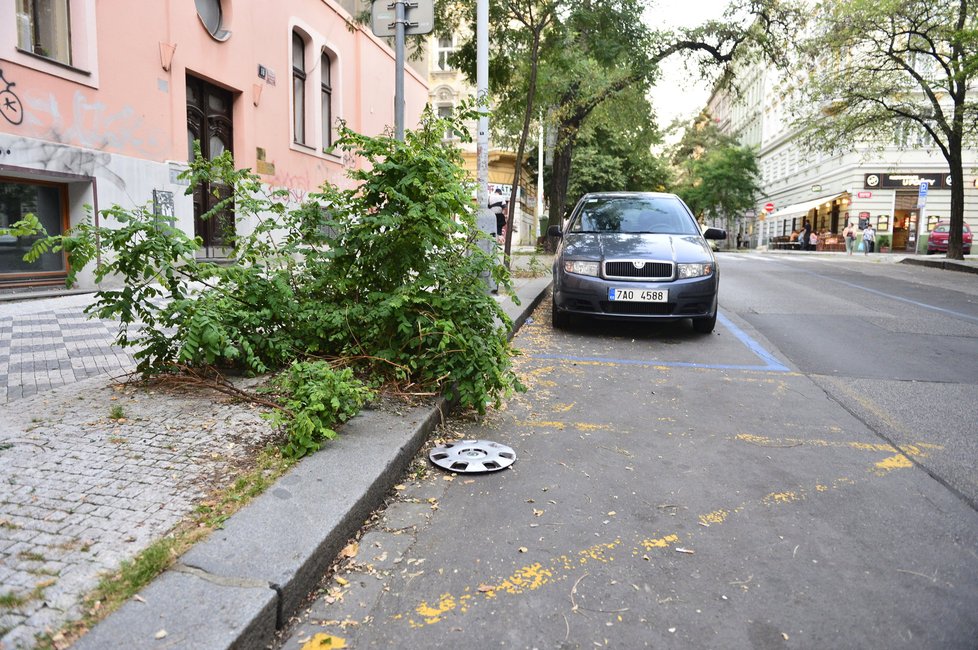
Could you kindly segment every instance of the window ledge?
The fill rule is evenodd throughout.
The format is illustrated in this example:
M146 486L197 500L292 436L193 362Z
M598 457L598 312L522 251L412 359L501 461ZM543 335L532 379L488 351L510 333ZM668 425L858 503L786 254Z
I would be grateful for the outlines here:
M22 54L29 57L52 65L84 76L90 77L92 73L90 71L78 68L49 57L35 53L35 52L17 47L17 51Z

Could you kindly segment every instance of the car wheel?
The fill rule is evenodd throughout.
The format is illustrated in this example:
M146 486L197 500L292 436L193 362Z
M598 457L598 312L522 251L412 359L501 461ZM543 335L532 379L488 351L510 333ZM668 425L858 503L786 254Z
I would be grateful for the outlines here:
M570 323L570 315L558 309L556 305L555 299L552 303L552 325L554 329L566 329Z

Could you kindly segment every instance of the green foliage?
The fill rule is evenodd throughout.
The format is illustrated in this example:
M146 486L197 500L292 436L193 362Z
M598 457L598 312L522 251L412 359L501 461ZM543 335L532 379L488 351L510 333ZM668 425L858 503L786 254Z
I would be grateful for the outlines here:
M287 193L270 189L250 170L236 170L228 153L212 161L197 156L186 174L191 190L203 183L220 191L218 203L204 218L222 218L232 210L243 234L228 239L235 265L218 265L196 258L201 244L142 207L129 210L114 206L101 214L114 228L85 226L49 242L68 251L70 266L77 271L100 252L103 263L94 270L96 283L110 279L120 287L100 290L89 313L121 322L117 343L134 348L138 371L146 375L213 367L255 374L291 367L279 388L285 408L277 417L290 433L290 453L303 456L333 434L332 426L354 414L370 395L349 371L373 385L386 383L410 385L414 391L441 392L478 411L520 386L510 364L515 353L508 342L509 318L487 290L483 278L492 276L503 289L511 289L507 269L477 245L488 236L476 227L469 185L457 150L441 142L447 129L461 134L462 113L455 122L438 118L427 111L418 130L406 132L405 141L358 135L341 124L338 148L356 154L365 164L349 173L358 187L345 190L326 185L303 205L288 204ZM326 359L347 369L336 374L317 365L301 365L309 358Z
M818 19L797 46L801 61L799 68L810 72L798 85L789 106L794 114L794 124L811 147L831 151L850 148L855 141L860 149L907 148L933 148L940 152L947 164L951 182L949 258L963 259L962 242L965 204L964 149L978 141L978 105L974 93L978 72L978 5L966 0L834 0L819 3L812 12Z
M374 397L374 391L356 378L350 368L335 370L325 361L294 362L288 369L276 376L272 383L273 389L283 396L281 400L282 408L269 414L269 419L277 425L283 427L288 436L288 442L284 449L286 456L301 457L318 450L322 441L335 438L337 434L332 427L348 420L359 412L362 407Z
M697 216L721 220L728 230L732 228L736 218L752 207L760 191L760 174L755 153L751 148L738 146L736 138L720 133L704 112L686 133L673 154L673 161L679 171L679 181L676 190Z

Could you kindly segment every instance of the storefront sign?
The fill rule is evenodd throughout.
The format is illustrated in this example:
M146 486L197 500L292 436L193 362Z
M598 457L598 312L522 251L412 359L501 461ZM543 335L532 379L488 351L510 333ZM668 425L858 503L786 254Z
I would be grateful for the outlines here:
M872 198L872 192L868 191L861 191L857 192L857 198L862 199L867 199Z
M878 174L864 174L864 187L869 190L880 189L917 189L922 182L927 182L931 189L951 189L951 179L949 174L933 173L910 173Z

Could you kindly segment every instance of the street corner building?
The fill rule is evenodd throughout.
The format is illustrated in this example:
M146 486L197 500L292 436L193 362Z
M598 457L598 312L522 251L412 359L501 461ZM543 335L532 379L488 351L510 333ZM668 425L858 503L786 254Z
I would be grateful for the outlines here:
M273 3L250 0L206 0L133 3L127 0L11 0L0 4L0 228L11 225L30 212L36 214L49 234L59 234L109 206L147 206L179 228L202 239L201 257L219 259L228 254L226 223L199 218L217 201L207 187L192 187L178 176L186 169L197 141L205 158L231 151L236 167L253 169L269 187L287 190L290 200L298 203L324 183L348 184L347 171L359 162L331 149L340 118L354 131L377 136L394 123L395 54L390 46L354 20L363 7L361 0L285 0ZM48 253L33 264L22 259L33 242L26 237L0 236L0 291L62 285L68 271L63 253ZM406 126L415 125L429 96L427 79L410 65L405 67ZM93 272L86 270L78 276L78 289L94 289Z

